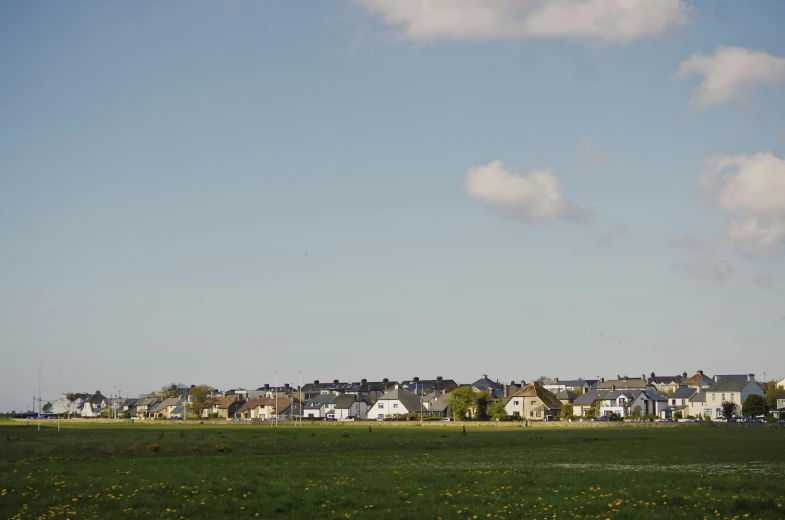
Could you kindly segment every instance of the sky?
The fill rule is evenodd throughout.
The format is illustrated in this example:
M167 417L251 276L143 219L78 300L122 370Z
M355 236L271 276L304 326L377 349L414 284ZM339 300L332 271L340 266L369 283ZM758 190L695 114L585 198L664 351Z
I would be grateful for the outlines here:
M0 410L29 409L38 384L45 402L64 391L139 394L172 382L230 388L326 380L449 378L468 384L485 374L501 381L647 374L754 373L758 379L785 378L785 32L785 3L773 0L552 0L339 0L328 2L182 0L169 2L1 2L0 16Z

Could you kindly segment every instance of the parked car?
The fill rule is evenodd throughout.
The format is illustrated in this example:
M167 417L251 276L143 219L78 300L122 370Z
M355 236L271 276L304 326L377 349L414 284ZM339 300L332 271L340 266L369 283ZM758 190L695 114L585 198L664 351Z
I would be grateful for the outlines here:
M382 417L377 417L376 421L379 422L383 422L384 420L384 418Z
M452 422L453 420L453 418L450 418L446 417L439 420L442 422Z

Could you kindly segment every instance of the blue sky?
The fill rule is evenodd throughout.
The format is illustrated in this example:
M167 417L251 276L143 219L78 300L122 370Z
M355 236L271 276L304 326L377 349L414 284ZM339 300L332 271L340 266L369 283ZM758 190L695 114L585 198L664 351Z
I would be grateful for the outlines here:
M588 16L551 21L539 1L486 3L489 23L474 22L477 0L433 1L453 15L430 20L416 1L348 0L331 2L7 2L0 5L0 283L0 410L29 407L41 363L45 400L63 390L143 393L169 382L252 388L268 382L305 380L449 377L468 383L485 374L502 380L648 373L741 372L785 378L785 231L785 38L781 30L783 2L651 1L664 23L650 13L633 21L611 16L600 27ZM587 6L612 14L621 0L591 0Z

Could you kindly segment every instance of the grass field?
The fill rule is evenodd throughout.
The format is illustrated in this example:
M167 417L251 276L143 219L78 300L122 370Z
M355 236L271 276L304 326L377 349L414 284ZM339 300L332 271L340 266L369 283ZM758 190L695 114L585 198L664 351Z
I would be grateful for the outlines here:
M33 424L0 424L0 517L5 518L353 518L611 518L615 519L708 518L785 518L785 428L671 427L631 428L468 428L468 435L462 438L459 427L410 427L380 426L345 425L291 427L170 424L68 425L59 432L49 423L39 433ZM157 453L147 450L152 443L162 446ZM216 452L215 445L226 445L230 451Z

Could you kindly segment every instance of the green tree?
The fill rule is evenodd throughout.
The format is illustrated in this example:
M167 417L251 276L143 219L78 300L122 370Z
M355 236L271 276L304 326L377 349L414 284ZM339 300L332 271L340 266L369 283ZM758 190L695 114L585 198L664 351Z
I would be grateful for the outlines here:
M768 410L777 409L777 400L785 398L785 388L777 387L778 381L772 381L767 384L766 388L765 397L765 405Z
M184 396L186 388L184 384L180 383L173 383L167 384L162 386L159 393L162 397L167 398L182 396Z
M569 404L564 404L562 408L561 415L565 418L570 416L573 415L574 410L573 405L568 403Z
M450 392L447 403L453 409L453 415L456 420L464 420L469 409L475 403L475 393L470 386L463 386L465 387L460 387Z
M756 394L752 394L747 397L742 406L742 414L747 417L754 417L766 414L765 413L764 398L761 396Z
M574 394L577 396L575 397L583 395L584 392L582 388L578 388L574 390Z
M489 392L485 391L475 393L474 402L476 409L476 417L483 420L488 419L488 409L493 399L493 398Z
M635 419L640 419L642 412L642 410L640 406L637 406L633 409L632 413L632 417Z
M504 420L508 415L505 408L505 403L501 401L497 401L491 406L490 411L491 418L494 420Z
M722 415L724 419L729 421L735 413L736 409L736 404L732 402L724 401L721 405Z
M190 406L192 413L198 417L201 417L202 411L204 410L213 404L214 400L211 395L212 393L212 387L203 384L191 388L190 393Z
M49 413L50 412L52 408L52 405L49 401L42 406L42 412L47 413Z
M673 419L677 420L683 418L683 414L681 411L677 411L673 413Z

